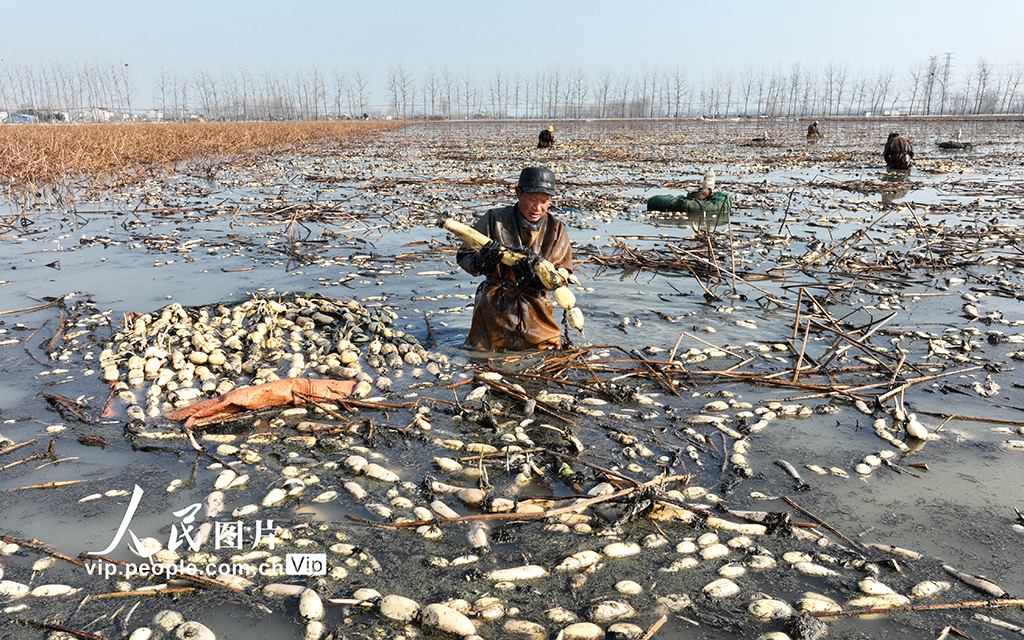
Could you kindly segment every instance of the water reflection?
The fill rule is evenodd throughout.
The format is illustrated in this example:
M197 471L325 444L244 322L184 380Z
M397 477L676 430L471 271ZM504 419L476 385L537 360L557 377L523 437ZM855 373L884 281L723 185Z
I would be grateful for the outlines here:
M910 170L887 169L881 178L882 184L880 188L881 200L883 207L892 206L895 201L906 197L909 190L908 181Z
M696 232L713 229L729 223L729 212L696 211L692 212L663 212L651 211L650 218L652 223L659 226L673 226L685 228L690 227Z

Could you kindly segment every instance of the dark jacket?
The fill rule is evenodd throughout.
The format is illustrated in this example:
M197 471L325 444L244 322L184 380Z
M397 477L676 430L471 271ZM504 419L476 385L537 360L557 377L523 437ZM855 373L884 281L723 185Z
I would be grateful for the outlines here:
M552 146L555 142L553 132L547 129L545 129L540 132L539 137L538 148L544 148Z
M472 275L485 275L486 279L477 288L471 328L463 347L488 351L558 348L561 342L560 326L553 318L553 303L546 290L521 288L511 267L500 263L489 272L481 274L474 270L473 261L476 251L464 244L457 254L457 264ZM529 247L524 247L518 222L520 216L517 205L489 210L473 224L475 229L511 249L530 249L556 266L572 271L572 259L570 242L564 225L549 213L539 220L535 239Z
M912 166L914 154L913 147L909 140L897 135L890 135L885 145L883 152L883 157L886 163L887 168L892 169L903 170L908 169Z

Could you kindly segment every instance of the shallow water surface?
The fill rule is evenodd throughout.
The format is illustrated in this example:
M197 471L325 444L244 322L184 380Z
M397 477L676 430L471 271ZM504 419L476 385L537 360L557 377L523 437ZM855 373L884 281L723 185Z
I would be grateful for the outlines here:
M261 463L235 467L250 476L247 486L225 490L227 510L261 501L294 458L319 479L297 498L244 517L246 540L257 523L289 530L278 553L324 552L345 577L282 576L272 581L313 585L324 598L348 598L360 586L407 596L422 604L491 595L557 634L543 612L556 604L584 618L593 602L628 599L639 612L631 621L645 629L661 616L656 596L686 593L695 605L670 615L656 638L753 638L786 623L756 621L745 608L758 591L794 603L808 590L847 602L866 573L852 565L851 543L895 545L924 554L918 561L867 553L881 580L902 594L922 579L951 580L954 587L931 602L963 602L986 598L941 570L944 563L991 580L1013 595L1024 593L1019 561L1024 453L1002 445L1023 440L1017 344L1024 341L1019 252L1021 145L1014 126L1000 122L900 122L919 150L903 193L878 166L888 120L825 122L826 138L809 146L799 122L575 123L561 127L560 146L546 153L528 147L536 126L516 123L444 123L391 132L360 149L328 149L220 168L212 181L182 174L120 194L85 194L75 206L29 212L30 225L9 228L0 246L2 339L19 339L0 348L5 384L0 393L0 436L33 444L0 456L0 467L53 446L57 454L0 470L3 535L36 540L72 557L110 544L136 484L145 492L130 526L135 535L167 541L182 509L206 499L221 468L182 439L129 438L123 404L101 417L110 395L96 359L128 314L153 312L175 301L186 307L226 305L302 291L394 312L395 325L450 361L440 380L406 366L383 401L429 405L431 432L412 431L412 406L346 415L376 421L374 436L350 437L346 450L292 449L280 443L304 419L330 422L325 414L233 424L221 440L198 440L209 451L233 434L237 445L253 432L269 432ZM586 449L579 458L645 483L662 473L683 474L712 494L693 501L708 508L788 512L827 542L764 535L722 560L703 560L691 571L668 572L678 542L705 532L677 521L641 517L612 526L624 506L595 508L586 527L559 533L542 521L490 523L491 552L463 566L449 561L474 554L464 525L444 525L442 539L430 542L412 531L374 528L349 517L384 523L371 504L392 505L397 517L413 517L395 498L430 504L414 487L437 470L433 458L469 456L439 447L440 439L506 445L516 425L532 418L525 431L539 445L567 453L567 441L542 423L573 433ZM536 395L543 389L588 396L577 387L515 376L538 361L487 361L459 349L470 325L476 281L454 265L453 239L432 224L439 214L468 219L507 201L518 169L534 163L555 167L562 186L553 206L572 236L586 333L568 335L580 352L579 383L619 385L628 399L587 414L577 405L558 417L525 413L522 401L490 392L496 422L479 424L478 401L456 408L479 383L451 386L490 366ZM91 629L116 634L127 609L141 601L129 631L168 607L204 623L222 638L302 638L296 598L263 598L258 583L244 596L209 589L200 597L94 600L78 609L83 595L110 592L114 585L64 562L32 578L33 551L0 558L6 580L72 584L84 592L51 601L26 596L19 618L54 618L71 627ZM976 637L1014 637L954 609L832 619L829 637L933 639L950 624ZM662 534L668 541L579 578L558 574L503 590L481 574L526 563L552 568L572 552ZM798 418L781 415L747 437L749 478L726 459L735 439L709 424L690 422L713 399L750 404L750 410L801 403L816 411ZM644 204L650 195L687 192L710 165L736 201L730 217L714 221L649 214ZM853 396L871 397L927 375L881 405L913 411L938 438L905 454L874 434L875 416L855 409ZM517 466L491 465L487 476L496 496L518 499L572 495L606 478L598 471L574 463L576 487L536 455L547 475L516 485ZM776 556L779 568L738 578L739 596L714 602L700 593L725 562L746 559L756 549ZM339 637L396 637L401 628L351 605L329 604L324 624ZM355 450L395 472L410 485L390 485L353 475L341 464ZM806 551L837 574L823 578L799 575L780 559L789 550ZM933 145L961 127L977 144L970 153L942 154ZM748 428L758 417L735 406L719 412L729 430ZM894 452L893 462L862 476L853 470L868 454ZM779 459L795 465L811 490L798 493ZM621 596L613 586L625 577L641 584L640 596ZM342 486L355 479L370 495L358 502ZM134 562L128 536L109 556ZM144 429L176 433L177 426L153 417ZM817 475L805 465L842 468L849 476ZM485 638L505 637L497 620L478 629ZM987 612L1024 625L1019 608ZM57 488L10 490L73 479L86 482ZM469 488L478 482L469 471L446 481ZM784 495L847 539L789 507ZM478 513L450 496L438 496L462 514ZM674 387L649 372L669 364ZM327 550L339 541L356 546L348 557ZM78 416L45 395L81 403ZM321 504L310 499L328 488L341 495ZM750 142L767 126L772 140L763 146ZM652 455L622 443L624 434L642 443ZM43 632L17 627L13 637L41 637ZM125 493L85 502L81 498L112 490ZM629 252L658 260L619 260Z

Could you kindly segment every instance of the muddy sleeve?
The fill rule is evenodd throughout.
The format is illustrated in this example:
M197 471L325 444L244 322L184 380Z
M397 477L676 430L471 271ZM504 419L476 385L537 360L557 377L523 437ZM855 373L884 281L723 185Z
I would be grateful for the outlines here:
M480 275L474 268L474 259L478 251L463 243L457 253L456 259L457 263L460 267L471 275L475 276Z
M478 251L464 242L456 254L456 262L465 271L474 276L482 275L483 274L475 269L475 261ZM476 220L472 225L474 229L493 239L497 239L491 227L492 214L489 212Z

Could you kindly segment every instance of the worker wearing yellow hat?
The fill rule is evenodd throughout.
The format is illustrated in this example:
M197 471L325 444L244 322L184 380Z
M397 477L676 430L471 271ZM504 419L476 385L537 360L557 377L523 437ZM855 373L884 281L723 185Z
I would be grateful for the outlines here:
M539 135L538 148L545 148L552 147L554 144L553 126L548 126L547 128L541 131Z

